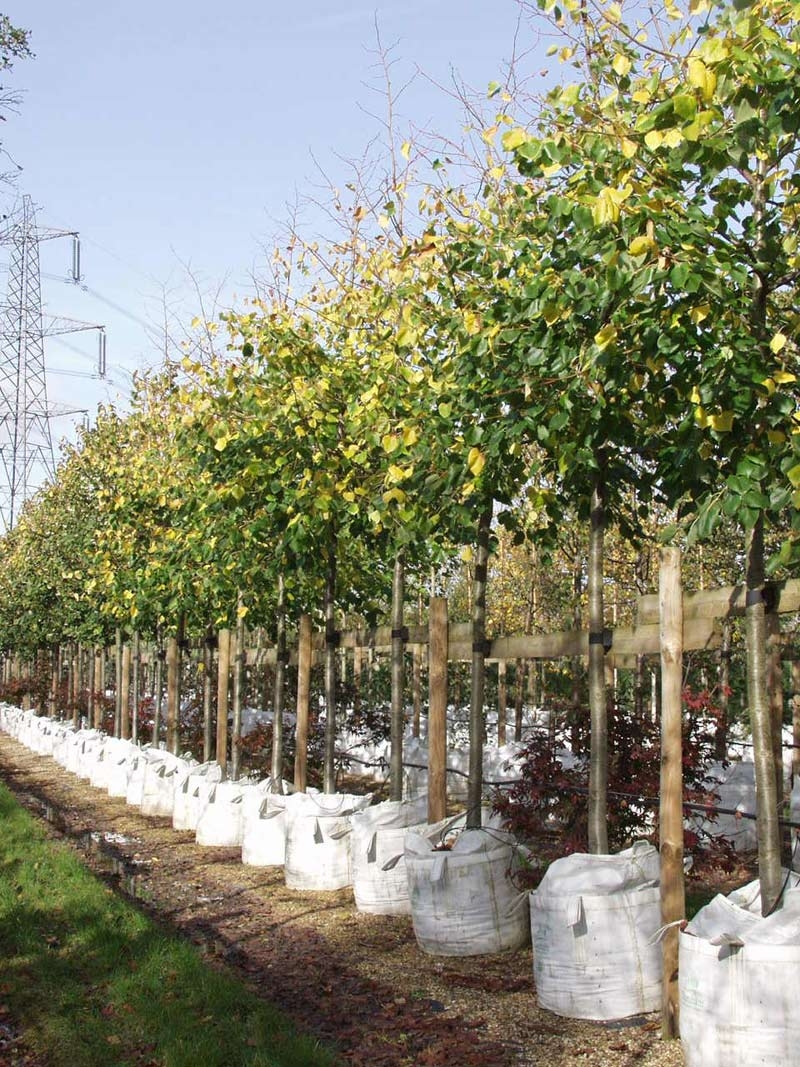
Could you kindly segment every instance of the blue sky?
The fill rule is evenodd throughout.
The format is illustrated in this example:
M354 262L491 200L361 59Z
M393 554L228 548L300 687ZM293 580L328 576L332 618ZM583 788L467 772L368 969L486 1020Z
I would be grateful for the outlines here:
M516 0L386 0L373 6L358 0L298 0L293 4L248 0L160 0L127 4L117 0L9 0L3 8L13 22L30 30L36 59L18 62L5 84L25 92L21 109L2 125L3 146L21 170L17 190L31 195L39 209L39 225L80 230L85 292L60 281L71 265L68 241L42 244L43 297L48 310L107 326L110 382L74 377L74 371L91 373L97 344L93 336L72 335L68 347L53 338L47 349L49 399L93 411L99 401L112 401L135 368L159 361L153 334L163 317L164 292L170 308L188 323L196 303L187 268L204 291L222 285L225 297L246 293L251 271L287 217L287 205L320 183L315 160L336 180L345 173L341 158L356 158L379 130L369 111L381 110L374 50L376 16L384 43L393 46L395 84L403 84L418 66L428 77L418 76L399 101L401 120L457 136L463 120L457 103L436 85L449 85L452 69L478 91L501 77L513 49L519 11ZM525 69L541 65L543 50L537 49L522 62ZM533 47L532 31L526 26L516 47ZM306 232L314 235L314 211L304 219ZM68 434L71 419L64 419L58 430Z

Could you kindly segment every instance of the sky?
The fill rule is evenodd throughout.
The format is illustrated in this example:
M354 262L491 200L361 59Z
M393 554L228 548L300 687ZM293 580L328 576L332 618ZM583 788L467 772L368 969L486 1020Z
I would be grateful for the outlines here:
M77 229L81 238L81 285L66 282L72 263L71 241L57 238L40 244L44 312L106 327L108 379L96 378L97 334L91 331L46 340L48 399L55 406L93 415L99 402L124 405L134 370L159 363L165 312L186 324L199 309L198 295L220 291L224 303L249 294L253 270L275 244L297 198L323 198L321 171L335 182L346 180L345 160L356 158L381 129L374 113L383 113L375 51L375 23L394 60L393 83L398 87L420 71L398 100L399 126L433 129L457 137L464 121L461 108L448 90L454 73L479 92L502 76L515 49L526 71L547 61L529 23L520 27L517 0L318 0L227 0L138 0L7 0L2 9L16 25L29 29L35 58L17 62L4 87L21 92L22 103L0 129L5 159L1 169L17 172L16 192L2 194L4 213L21 194L32 196L41 233ZM72 437L79 413L53 421L54 438ZM303 229L310 238L325 223L312 206L303 213ZM9 248L2 247L0 263L8 264Z

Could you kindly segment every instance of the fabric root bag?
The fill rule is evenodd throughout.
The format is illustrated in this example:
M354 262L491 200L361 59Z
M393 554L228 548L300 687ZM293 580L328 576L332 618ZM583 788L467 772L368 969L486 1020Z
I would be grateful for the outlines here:
M129 741L120 740L114 757L106 772L106 789L110 797L127 798L128 786L134 768L141 755L142 750Z
M409 827L418 825L425 818L427 811L427 796L422 796L411 800L383 802L356 813L352 817L351 853L355 902L359 911L372 914L410 914L410 904L404 850L405 837Z
M286 803L293 786L284 780L278 783L279 788L273 792L273 779L267 778L255 786L246 796L243 817L242 862L247 865L260 866L280 866L284 864L286 848Z
M196 841L198 845L221 847L232 847L241 846L243 829L243 807L246 785L242 782L225 781L214 784L209 788L203 801L196 828Z
M142 814L151 817L166 817L172 819L175 787L180 771L187 766L185 760L163 751L159 760L150 762L146 766L143 784L141 808Z
M700 910L679 936L679 963L680 1032L686 1067L800 1067L800 1022L797 1011L797 977L800 965L800 877L783 872L786 890L781 908L763 918L757 881L726 896L719 895Z
M77 775L80 779L91 781L92 774L96 766L106 740L105 735L93 730L87 733L79 749L77 768Z
M300 890L323 891L336 890L352 885L351 842L351 815L369 805L372 795L297 793L287 798L286 821L285 880L287 887Z
M120 739L105 737L97 755L90 777L90 783L94 788L107 789L115 762L126 757L128 742Z
M519 948L528 942L530 934L526 905L528 893L520 893L511 880L521 861L522 852L510 834L498 829L485 827L462 831L448 850L437 848L429 835L409 832L405 840L405 858L413 928L419 947L429 954L446 956L466 956L488 954Z
M661 1007L662 953L656 938L661 925L658 850L644 842L638 842L633 848L615 855L574 854L555 861L548 869L537 890L530 894L530 917L533 946L533 968L539 1005L555 1013L573 1019L612 1020L655 1011Z
M174 829L180 831L191 831L196 833L198 819L208 792L212 786L220 781L222 776L222 769L215 761L202 764L195 764L184 768L179 773L174 790L172 816Z
M159 750L146 746L140 749L132 751L130 758L126 794L125 792L126 803L131 806L140 807L142 803L145 775L149 763L157 761L163 753Z

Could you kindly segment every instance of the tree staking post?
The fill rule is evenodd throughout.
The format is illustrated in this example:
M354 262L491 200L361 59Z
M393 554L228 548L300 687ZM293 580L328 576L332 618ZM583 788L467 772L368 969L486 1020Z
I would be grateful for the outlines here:
M223 773L223 777L227 776L228 720L230 669L231 645L231 630L224 628L218 631L218 674L217 697L216 748L216 760Z
M660 811L659 817L661 918L664 925L677 922L685 917L685 898L683 868L683 816L682 733L683 619L680 549L664 547L661 551L659 586L662 701L661 740ZM664 1038L676 1038L679 1033L678 964L679 930L674 926L666 931L662 942L663 960L662 1031Z
M298 642L298 666L296 708L296 735L294 777L294 786L297 791L305 791L307 782L307 761L312 653L312 632L311 617L304 613L299 619Z

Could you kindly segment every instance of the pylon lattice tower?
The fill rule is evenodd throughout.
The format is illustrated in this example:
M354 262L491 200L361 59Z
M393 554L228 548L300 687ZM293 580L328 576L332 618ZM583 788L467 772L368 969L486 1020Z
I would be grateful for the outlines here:
M0 490L6 527L10 529L14 522L33 482L34 469L38 468L46 478L54 473L54 458L46 382L39 259L39 242L34 211L30 197L24 196L21 216L9 233L12 247L8 278L8 298L2 319L0 367Z
M48 405L44 339L48 335L93 330L100 332L99 378L105 375L105 327L60 317L52 319L45 328L42 309L39 247L40 241L67 236L73 239L72 282L80 283L80 249L77 232L37 228L35 212L30 195L22 196L21 212L12 219L1 239L12 246L8 275L8 296L0 317L0 511L5 529L11 529L28 495L55 474L55 460L50 422L57 415L81 413L76 409L56 410Z

